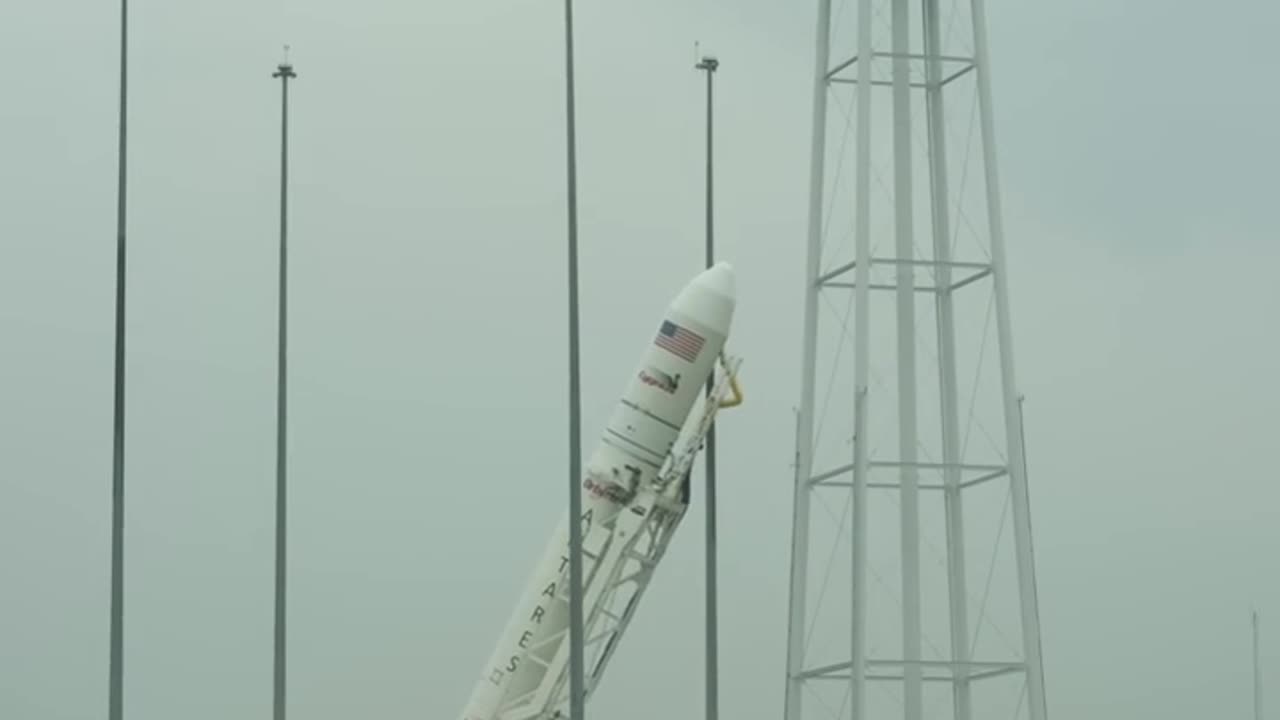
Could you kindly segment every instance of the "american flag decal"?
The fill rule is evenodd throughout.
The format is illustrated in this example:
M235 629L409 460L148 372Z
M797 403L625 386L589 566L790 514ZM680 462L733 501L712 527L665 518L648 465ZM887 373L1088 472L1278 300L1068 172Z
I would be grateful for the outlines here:
M694 362L704 343L704 338L692 331L682 327L670 321L663 321L655 340L656 345L690 363Z

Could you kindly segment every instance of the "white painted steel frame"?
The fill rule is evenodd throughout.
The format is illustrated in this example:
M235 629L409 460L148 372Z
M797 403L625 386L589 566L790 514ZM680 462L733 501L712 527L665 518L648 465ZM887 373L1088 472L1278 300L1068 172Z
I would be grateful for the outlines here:
M831 1L818 0L814 79L808 244L805 278L801 397L797 423L785 720L802 720L804 682L840 678L850 683L853 719L866 717L866 682L888 680L905 683L905 718L920 719L922 682L952 682L955 720L971 720L971 683L1014 672L1025 673L1030 720L1045 720L1046 710L1020 401L1016 383L992 108L984 0L970 0L974 49L972 58L941 53L939 0L921 0L924 53L911 53L906 23L908 0L893 0L893 52L871 50L872 0L858 0L858 46L853 57L831 65ZM1016 661L979 661L969 657L962 490L999 478L1008 478L1012 498L1024 659ZM953 296L956 291L989 278L993 281L1008 466L968 465L960 462L958 401ZM821 485L849 485L853 496L850 662L816 669L804 669L811 493ZM824 472L815 472L813 455L819 294L824 288L848 288L855 291L854 436L852 463ZM976 74L991 258L987 264L951 260L943 89L971 71ZM867 489L896 489L901 493L905 658L884 660L866 658ZM829 86L840 83L856 83L855 260L824 274L821 267ZM875 289L896 292L899 342L900 461L870 462L867 447L869 351L869 293ZM952 656L950 662L920 660L919 555L917 491L944 491ZM870 112L873 87L892 87L895 114L896 258L872 258L870 250ZM943 463L917 463L913 300L919 292L935 296ZM926 111L934 260L913 258L910 159L910 89L923 89ZM870 283L869 271L873 264L895 265L899 282L889 285ZM893 81L872 80L870 62L859 62L860 57L891 59ZM871 468L896 468L898 483L869 483ZM917 471L924 467L943 470L943 484L919 484ZM936 279L933 286L915 286L915 267L930 266ZM924 83L910 81L907 63L922 59L927 69ZM853 283L836 280L851 270L856 274ZM849 483L832 480L852 472ZM857 79L840 76L853 67Z

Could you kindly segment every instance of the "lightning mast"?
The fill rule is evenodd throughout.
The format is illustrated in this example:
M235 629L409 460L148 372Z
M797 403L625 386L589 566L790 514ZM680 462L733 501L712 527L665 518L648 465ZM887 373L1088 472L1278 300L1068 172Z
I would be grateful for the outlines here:
M569 512L571 518L582 518L581 427L578 250L576 111L575 100L573 10L572 0L564 0L565 41L567 202L568 226L567 244L568 248L569 420ZM585 674L584 567L582 534L575 521L574 530L569 533L569 630L569 709L571 720L585 720L586 678Z
M276 516L273 695L273 720L286 720L287 641L286 629L287 613L286 595L287 585L287 338L288 265L287 260L288 136L288 81L298 76L287 59L288 46L285 47L286 57L271 76L281 80L281 150L280 173L279 257L277 378L277 475Z
M716 480L716 433L713 425L707 430L706 443L705 496L704 500L706 529L705 543L706 557L706 581L705 615L706 629L705 652L705 720L719 720L718 610ZM713 148L713 77L719 66L718 58L704 55L694 67L706 73L706 207L705 266L710 269L715 263L714 241ZM706 392L709 399L715 388L715 377L708 377Z
M1045 720L1046 713L1021 411L1012 347L1012 329L983 0L941 4L938 0L819 0L813 100L808 250L804 281L803 359L794 502L785 718L848 717L954 718L1011 717Z
M117 199L117 247L116 272L112 486L110 608L108 679L108 720L123 720L124 663L123 640L124 606L124 559L125 481L126 296L127 263L126 242L127 218L127 111L128 9L127 0L120 0L120 56Z

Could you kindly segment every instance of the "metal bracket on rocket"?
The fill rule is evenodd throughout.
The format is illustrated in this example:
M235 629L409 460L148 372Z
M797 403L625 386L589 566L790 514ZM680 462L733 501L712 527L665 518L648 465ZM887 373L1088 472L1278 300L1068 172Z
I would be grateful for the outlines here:
M656 477L654 483L664 501L673 500L679 491L679 484L685 478L698 454L719 410L728 407L734 407L742 403L742 394L736 380L741 359L722 355L720 361L724 371L704 405L702 413L693 435L685 444L683 450L678 453L674 452L669 456L669 462ZM734 396L733 400L724 400L726 390L731 390Z

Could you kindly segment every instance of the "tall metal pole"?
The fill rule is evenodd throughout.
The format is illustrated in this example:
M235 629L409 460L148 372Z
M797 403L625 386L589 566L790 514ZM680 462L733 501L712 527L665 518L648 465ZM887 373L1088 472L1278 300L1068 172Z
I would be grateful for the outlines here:
M822 255L823 186L825 177L825 143L830 45L831 0L819 0L815 42L815 68L812 101L811 154L806 261L804 271L804 311L803 315L802 384L796 422L795 472L790 564L790 589L788 603L787 678L784 696L784 720L801 720L802 702L809 558L810 479L813 467L813 450L817 317Z
M109 684L109 720L121 720L123 705L123 580L124 566L123 543L124 519L125 359L126 238L126 159L127 83L127 0L121 0L120 77L118 139L117 236L114 395L112 541Z
M715 429L714 424L707 432L705 444L706 464L705 478L706 546L706 645L705 658L706 666L705 695L707 720L718 720L718 624L716 526L716 454ZM705 265L709 269L714 263L713 182L713 77L719 63L715 57L704 57L695 67L706 72L706 228ZM706 396L710 398L714 390L714 376L707 379Z
M1255 609L1252 616L1253 634L1253 658L1254 680L1254 706L1255 720L1262 720L1262 687L1260 667L1259 632L1259 620L1257 611Z
M570 719L585 720L583 593L581 467L578 286L576 144L572 7L572 0L565 0L566 81L568 218L569 390L569 498L572 529L569 534L570 576L569 608L570 674Z
M854 378L855 388L851 532L850 667L851 719L865 720L867 716L866 672L869 647L867 636L868 603L867 584L869 562L867 516L867 494L870 465L869 441L870 321L871 209L871 179L869 156L872 141L871 120L872 62L857 62L856 122L857 130L856 144L858 161L855 177L855 341ZM872 50L872 0L860 0L858 11L858 52L870 54Z
M927 58L925 99L928 136L930 195L934 257L939 264L936 269L935 315L937 332L939 403L942 437L945 528L947 539L947 576L951 654L954 665L952 695L954 720L972 720L972 691L969 668L970 646L964 519L962 488L959 387L957 376L956 305L953 288L950 201L943 79L944 75L942 28L944 21L939 0L925 0L922 14L925 54Z
M900 504L901 530L904 684L904 716L906 720L921 720L923 716L922 633L921 620L920 521L919 504L917 366L916 349L915 266L906 264L898 266L896 288L898 345L897 349L899 414ZM894 215L896 257L901 262L916 262L913 200L910 33L908 0L894 0L892 10L893 83Z
M286 482L287 454L286 432L287 406L287 204L288 112L288 80L297 76L287 58L271 76L281 79L282 98L281 127L281 168L280 177L278 339L277 445L275 593L274 672L274 720L284 720L286 713L286 554L287 486Z
M1002 349L1001 374L1011 492L1018 511L1013 514L1024 650L1027 667L1027 691L1030 720L1044 720L1047 715L1042 670L1042 649L1038 616L1038 599L1034 582L1034 558L1031 543L1027 481L1022 440L1018 427L1017 383L1012 343L1012 325L1006 268L1002 207L999 191L1000 184L996 156L989 55L986 28L985 0L972 0L971 8L981 136L985 153L984 169L998 343Z

